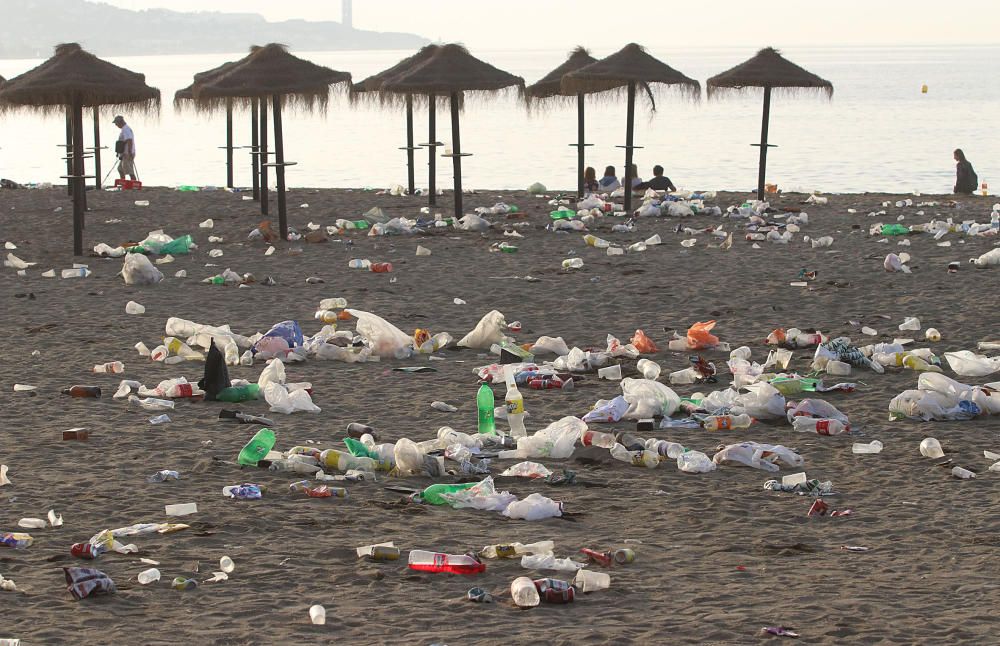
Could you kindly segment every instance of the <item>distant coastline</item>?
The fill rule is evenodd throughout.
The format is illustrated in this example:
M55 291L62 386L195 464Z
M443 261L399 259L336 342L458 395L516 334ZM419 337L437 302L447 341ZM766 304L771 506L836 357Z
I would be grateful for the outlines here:
M100 56L193 54L244 52L251 44L280 42L295 50L322 51L380 49L415 49L431 42L426 38L410 33L365 31L334 21L313 22L302 20L271 22L256 14L230 14L214 12L179 12L162 9L134 11L86 0L21 0L6 10L0 25L0 59L45 58L51 55L53 46L62 42L79 42L90 51Z

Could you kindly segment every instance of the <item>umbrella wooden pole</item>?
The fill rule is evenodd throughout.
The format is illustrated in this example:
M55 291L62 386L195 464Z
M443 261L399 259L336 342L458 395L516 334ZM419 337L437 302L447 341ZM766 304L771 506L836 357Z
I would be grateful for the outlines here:
M283 241L288 240L288 230L286 208L285 163L283 144L283 136L281 106L281 96L276 94L272 98L272 105L274 129L275 153L275 162L277 189L279 225L280 236Z
M631 215L632 209L632 192L631 188L632 178L635 104L636 86L636 82L628 82L627 107L626 141L625 174L625 181L623 182L625 207L626 216Z
M95 189L99 191L103 189L102 182L103 175L102 173L101 152L100 134L99 111L99 107L93 107L93 114L94 144Z
M83 236L85 203L84 201L86 189L84 176L85 172L83 152L83 108L81 99L76 96L72 109L72 172L69 181L74 191L73 209L74 255L83 256Z
M436 134L436 95L432 94L428 98L428 132L429 136L428 145L429 156L428 161L428 189L429 191L428 206L436 206L436 149L437 145Z
M411 94L406 95L406 143L407 165L408 195L413 195L415 191L414 150L413 98Z
M267 162L268 164L268 135L267 114L268 112L266 99L259 99L260 109L260 152L259 156L260 174L260 187L261 193L260 198L261 210L261 214L265 216L269 215L269 200L268 177Z
M252 182L253 198L256 202L260 200L260 193L259 158L259 145L258 104L255 99L251 105L251 150Z
M583 92L577 95L578 103L578 140L577 144L578 152L578 197L582 198L584 194L585 147L585 101Z
M771 87L766 85L764 89L763 110L760 147L759 168L757 194L759 200L765 200L765 185L766 163L768 144L769 114L770 110Z
M234 168L233 164L234 160L233 151L233 114L232 103L228 101L226 109L226 145L227 181L226 185L229 189L234 187Z
M461 218L463 210L462 177L461 161L462 157L460 138L459 109L459 98L458 93L452 92L450 98L451 119L452 133L452 155L454 174L454 213L456 220Z

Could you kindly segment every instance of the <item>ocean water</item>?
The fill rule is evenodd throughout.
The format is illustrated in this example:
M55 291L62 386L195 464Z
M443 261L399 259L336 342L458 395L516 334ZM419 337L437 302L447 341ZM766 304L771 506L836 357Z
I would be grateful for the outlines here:
M793 61L834 83L833 101L814 96L776 96L772 101L769 154L767 180L784 188L841 192L949 192L954 182L953 148L962 147L982 180L1000 187L1000 151L994 140L1000 128L1000 86L993 81L1000 73L1000 46L791 48L783 51ZM640 99L636 125L636 159L641 177L649 177L653 164L662 164L677 186L702 189L750 190L756 185L758 149L749 145L759 140L762 93L758 91L732 99L690 102L667 92L658 97L655 113ZM466 188L523 188L537 180L552 188L575 188L576 114L574 103L529 113L514 96L470 100L462 116L462 149L474 155L462 161ZM405 181L405 121L401 110L353 106L343 97L332 100L325 114L285 112L286 160L299 162L287 172L290 187L382 187ZM243 55L241 54L112 58L115 63L146 74L148 83L161 89L165 101L158 117L124 114L136 132L138 169L144 182L152 185L225 184L224 117L174 111L173 92L191 83L192 75ZM0 176L22 182L61 181L63 119L18 112L0 116ZM602 171L607 164L623 171L625 127L624 98L594 98L587 105L587 163ZM649 52L699 82L750 57L752 48L709 47L678 50L650 47ZM532 83L564 60L567 52L551 50L477 50L472 53ZM350 72L358 81L391 65L410 52L392 51L295 53L320 64ZM10 79L42 61L0 60L0 75ZM236 151L236 183L244 186L250 183L249 155ZM249 114L236 114L236 145L249 145ZM452 178L450 159L438 159L438 187L450 187ZM448 113L438 108L438 139L450 145ZM102 143L109 144L118 134L109 114L102 115ZM416 142L426 141L426 112L418 108L415 118ZM426 186L426 151L417 152L416 184ZM105 173L114 157L104 153ZM594 48L597 57L611 53Z

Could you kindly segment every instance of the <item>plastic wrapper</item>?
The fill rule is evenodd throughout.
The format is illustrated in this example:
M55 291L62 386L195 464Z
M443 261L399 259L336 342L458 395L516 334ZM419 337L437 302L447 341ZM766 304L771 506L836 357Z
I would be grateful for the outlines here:
M458 343L459 347L488 350L492 345L501 343L505 339L506 323L503 314L496 310L492 310L482 317L474 329L464 336Z
M405 358L413 352L413 339L392 324L378 316L361 310L347 309L348 313L357 318L356 329L371 349L372 353L382 358Z
M676 411L680 404L680 397L671 389L665 385L658 382L645 379L626 378L621 381L624 399L629 403L629 408L623 418L635 420L651 418L660 415L668 417Z
M534 492L522 500L512 502L503 510L503 515L513 519L518 519L531 521L562 516L563 504Z
M159 283L163 279L163 275L145 255L133 253L126 256L121 273L125 281L126 285L147 285Z
M291 414L297 412L320 412L321 408L314 404L308 391L300 389L289 392L285 386L275 383L268 383L263 389L265 399L270 406L270 411Z
M805 459L790 449L781 445L773 445L750 442L727 445L713 456L713 462L719 465L746 466L770 472L776 472L780 470L779 463L792 467L800 467L804 465Z

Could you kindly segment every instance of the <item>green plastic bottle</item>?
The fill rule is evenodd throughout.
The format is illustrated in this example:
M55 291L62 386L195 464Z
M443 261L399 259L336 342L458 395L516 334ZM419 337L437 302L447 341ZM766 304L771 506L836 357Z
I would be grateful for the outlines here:
M881 234L889 236L906 235L910 233L910 229L906 225L895 224L884 224L881 229Z
M480 388L477 395L478 421L478 427L479 433L488 434L495 434L494 406L495 404L494 393L488 384L484 383Z
M435 484L428 487L421 492L421 497L426 503L434 505L443 505L448 503L442 496L444 494L451 494L468 489L475 486L480 483L472 482L474 483L455 484L451 485L447 484Z
M223 389L216 396L216 400L224 402L235 403L260 399L260 386L252 383L244 386L233 386Z
M550 212L550 217L552 220L567 219L571 219L576 216L576 212L569 209L562 208Z
M353 222L355 229L364 230L370 228L370 223L366 220L358 220Z
M264 458L275 445L276 439L274 432L270 429L266 428L261 428L254 436L243 448L240 452L238 457L238 461L240 465L256 466L260 460Z

